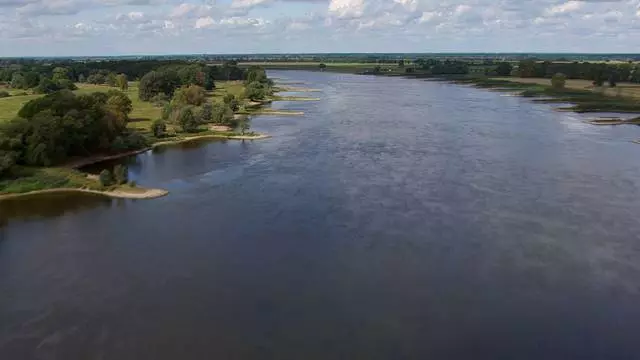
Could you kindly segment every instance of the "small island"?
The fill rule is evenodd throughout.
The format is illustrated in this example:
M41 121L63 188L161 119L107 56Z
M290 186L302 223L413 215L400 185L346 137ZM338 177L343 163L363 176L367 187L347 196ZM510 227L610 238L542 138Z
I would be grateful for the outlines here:
M149 199L167 195L167 191L159 189L145 189L128 180L127 169L121 166L103 171L99 176L87 174L78 169L88 165L134 155L162 146L201 139L260 140L270 136L250 131L250 115L260 113L262 104L270 102L275 92L273 81L268 78L263 68L255 66L241 68L233 60L218 66L182 61L139 60L128 61L73 63L62 65L37 64L25 67L13 73L0 102L0 149L0 200L39 193L72 191L99 194L115 198Z

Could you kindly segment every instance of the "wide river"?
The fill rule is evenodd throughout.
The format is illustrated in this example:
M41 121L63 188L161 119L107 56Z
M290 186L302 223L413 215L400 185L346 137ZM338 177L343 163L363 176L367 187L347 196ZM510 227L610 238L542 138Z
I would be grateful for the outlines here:
M409 79L292 71L269 74L321 91L301 94L322 99L314 102L277 102L272 107L304 111L305 116L263 116L253 119L253 129L274 135L271 139L252 142L202 142L166 148L131 158L130 173L142 186L166 188L172 193L163 199L139 201L111 200L90 195L52 196L0 203L0 359L7 360L324 359L636 359L640 358L640 146L630 141L640 137L640 126L596 127L581 122L589 116L554 111L552 106L475 88Z

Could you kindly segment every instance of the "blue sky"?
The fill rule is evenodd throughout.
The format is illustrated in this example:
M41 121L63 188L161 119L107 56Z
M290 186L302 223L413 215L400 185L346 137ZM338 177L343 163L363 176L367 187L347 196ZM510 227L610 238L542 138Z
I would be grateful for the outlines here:
M416 0L0 0L0 56L124 55L129 54L319 52L640 52L640 0Z

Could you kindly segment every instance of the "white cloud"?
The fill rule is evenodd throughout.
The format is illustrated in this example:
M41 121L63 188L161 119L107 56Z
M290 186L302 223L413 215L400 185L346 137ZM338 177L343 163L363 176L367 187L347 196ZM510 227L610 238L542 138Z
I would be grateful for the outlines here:
M552 15L565 13L569 12L573 12L581 8L584 2L572 0L565 3L553 6L547 9L547 14Z
M340 18L357 18L362 16L364 12L365 6L364 0L331 0L328 11L332 14Z
M195 23L195 28L198 29L202 29L209 28L215 25L215 20L211 17L201 17L203 18L198 18Z

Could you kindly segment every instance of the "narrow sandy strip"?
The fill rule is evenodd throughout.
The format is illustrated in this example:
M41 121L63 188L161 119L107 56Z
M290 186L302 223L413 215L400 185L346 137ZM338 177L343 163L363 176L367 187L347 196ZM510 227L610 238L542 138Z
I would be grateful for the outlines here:
M295 116L301 116L305 115L305 113L301 111L259 111L251 114L254 115L276 115Z
M157 189L135 188L130 191L119 189L108 191L103 191L78 188L59 188L57 189L47 189L15 194L4 194L0 195L0 200L12 199L17 198L41 194L60 193L67 193L72 192L94 194L106 196L113 198L132 199L150 199L162 197L169 194L167 190Z

